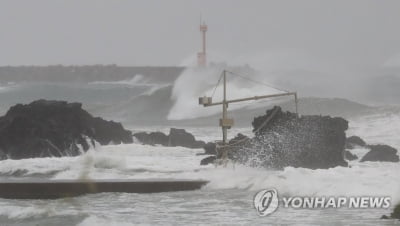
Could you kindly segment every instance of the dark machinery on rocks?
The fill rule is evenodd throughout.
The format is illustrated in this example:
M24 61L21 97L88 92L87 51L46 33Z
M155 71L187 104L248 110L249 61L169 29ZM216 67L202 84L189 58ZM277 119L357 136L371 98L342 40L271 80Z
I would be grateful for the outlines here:
M234 124L234 120L232 118L228 118L228 108L229 104L247 101L264 99L277 97L288 96L294 96L296 114L298 114L298 105L297 92L291 92L283 90L277 89L277 90L281 91L280 93L249 97L246 97L238 99L227 100L227 84L226 86L227 79L227 74L238 76L256 83L264 85L271 88L271 86L258 81L253 80L233 72L225 70L223 70L214 90L213 94L209 97L205 96L199 98L199 104L205 107L215 106L222 105L222 117L219 121L219 125L222 129L222 141L217 141L217 152L221 154L222 158L226 165L229 147L227 137L227 130L231 128ZM222 101L217 102L213 102L212 98L215 93L215 91L221 81L223 79L223 97Z

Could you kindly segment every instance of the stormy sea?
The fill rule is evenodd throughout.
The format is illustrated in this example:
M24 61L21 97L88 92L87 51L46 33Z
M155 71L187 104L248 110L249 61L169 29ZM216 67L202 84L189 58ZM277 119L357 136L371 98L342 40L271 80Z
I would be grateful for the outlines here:
M34 200L0 199L0 225L77 225L81 226L92 225L117 226L147 224L174 225L200 225L208 223L218 225L358 225L400 225L399 220L381 220L380 216L391 213L395 204L400 202L400 184L398 178L400 163L382 162L358 162L369 149L358 148L351 150L359 159L348 162L350 166L315 170L303 168L286 167L282 170L271 170L238 164L230 164L226 167L210 165L201 166L200 161L205 157L202 149L143 145L138 142L131 144L112 144L104 146L96 145L80 156L55 158L51 157L16 160L7 159L0 161L0 180L67 179L87 178L92 179L146 179L150 178L185 179L200 179L210 181L201 190L147 194L104 193L52 200ZM171 127L185 129L199 140L212 141L221 139L221 131L217 123L221 109L198 106L197 97L211 93L218 79L213 72L195 72L186 70L175 76L148 76L140 73L105 79L92 78L71 81L36 79L11 79L2 81L0 91L1 115L5 114L10 107L19 103L28 103L40 99L63 100L83 103L82 107L92 114L106 119L120 122L128 129L134 132L147 131L168 132ZM349 121L349 128L346 132L347 136L358 135L370 144L387 144L400 150L400 106L393 104L379 104L359 103L342 98L302 96L300 91L299 113L308 114L340 116ZM391 208L332 208L308 209L280 208L270 216L259 217L253 205L253 199L258 190L274 188L283 196L391 196ZM230 106L229 110L236 121L228 136L232 138L237 133L252 135L251 120L275 104L281 104L284 109L293 110L291 99L279 98L271 101L261 101ZM239 82L237 77L229 82L228 96L235 97L257 95L256 90L273 94L274 89L260 88L258 84ZM221 97L220 86L215 93L215 100ZM198 79L205 73L208 79ZM190 82L193 86L184 85ZM206 84L199 82L205 80Z

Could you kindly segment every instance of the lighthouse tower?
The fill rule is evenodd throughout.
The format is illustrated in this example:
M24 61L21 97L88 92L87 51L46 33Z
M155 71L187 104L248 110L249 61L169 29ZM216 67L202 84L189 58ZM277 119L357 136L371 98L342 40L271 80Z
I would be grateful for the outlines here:
M202 50L200 53L199 51L197 56L198 60L198 66L201 67L205 67L207 65L206 56L206 33L208 29L207 24L206 26L205 22L200 22L200 31L202 34Z

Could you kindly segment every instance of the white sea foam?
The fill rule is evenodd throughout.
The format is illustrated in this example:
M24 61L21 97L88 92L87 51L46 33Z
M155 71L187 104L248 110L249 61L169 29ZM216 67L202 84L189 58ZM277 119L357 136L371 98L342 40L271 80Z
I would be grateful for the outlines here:
M245 189L254 191L265 188L273 187L284 193L292 195L389 195L398 200L399 185L396 172L400 172L400 163L364 163L352 162L351 168L343 167L316 170L288 167L281 171L276 171L246 167L241 165L230 166L225 168L210 166L200 166L199 161L205 156L195 156L196 152L201 152L201 149L193 150L181 147L156 147L137 144L129 144L127 145L112 145L103 147L99 150L92 150L79 157L52 158L20 160L19 166L28 171L27 174L56 172L52 179L76 179L80 178L93 179L123 179L164 178L187 179L203 179L211 181L204 189ZM5 160L10 163L13 160Z
M131 86L142 85L146 83L143 75L138 74L133 77L134 78L124 80L114 81L99 81L89 82L89 84L98 85L98 84L105 85L103 84L120 85L129 85Z
M199 97L206 95L209 96L213 96L213 101L218 101L222 100L222 80L214 93L214 91L216 84L222 73L222 69L217 67L211 67L202 69L188 68L175 80L172 92L172 98L175 102L168 115L168 119L175 120L195 118L203 116L207 116L215 114L220 111L220 108L216 107L206 109L198 104L195 100ZM256 83L236 76L231 76L228 72L227 81L227 85L231 88L226 92L230 99L240 98L259 95L265 95L275 93L281 93L282 91L266 86L260 83ZM250 104L243 103L241 104L233 104L229 106L230 110L246 107ZM266 79L265 77L255 74L254 74L252 79L262 81Z
M138 225L136 224L131 223L127 222L124 222L120 220L114 219L109 219L105 217L91 216L90 216L86 218L76 226L95 226L93 225L100 226L129 226Z
M164 84L151 82L150 80L145 78L146 77L140 74L136 74L133 78L124 80L110 81L98 81L90 82L87 84L92 85L116 85L120 86L137 87L137 86L144 87L149 87L149 90L148 90L141 95L150 95L159 89L167 86L171 84Z
M243 203L240 214L223 214L228 213L217 208L227 208L235 212L235 203L227 204L229 197L237 201L241 199L236 197L236 191L241 195L248 194L241 202L251 202L251 197L256 191L267 188L276 188L281 195L310 196L391 196L393 204L400 202L400 185L397 172L400 172L400 163L374 162L366 162L350 161L350 167L337 167L329 169L320 169L316 170L288 167L281 171L252 168L240 165L230 165L226 168L210 166L200 166L199 161L206 156L196 156L202 149L189 149L181 147L171 147L149 146L137 144L124 144L99 147L77 157L49 158L43 158L19 160L6 160L0 162L0 173L3 177L24 178L20 176L39 177L46 177L52 179L75 179L79 178L98 179L132 179L155 178L202 179L210 181L201 191L186 193L175 193L155 195L141 195L101 194L73 199L72 203L76 202L79 207L73 207L70 202L63 201L49 202L33 202L0 200L0 217L4 216L10 219L36 219L62 215L73 215L84 214L85 218L77 225L130 225L141 221L125 221L122 216L133 214L135 219L141 216L138 212L143 211L143 221L147 211L157 210L161 211L160 222L173 222L183 213L195 214L184 205L192 205L197 207L194 211L211 211L216 214L214 219L254 219L251 207ZM370 143L381 142L390 144L398 147L397 135L398 131L397 123L399 119L396 115L380 115L365 117L350 122L350 127L349 135L359 135ZM369 150L361 148L351 151L361 157ZM286 219L289 213L277 212L278 219ZM307 213L298 211L292 214L305 214L305 219L316 212ZM204 195L217 195L201 203ZM379 218L381 214L390 212L381 211L377 216L364 215L370 218ZM190 202L184 201L183 196L187 198L194 196ZM153 219L157 218L158 214L148 214ZM113 200L113 206L109 207L109 200ZM115 209L112 213L104 214L111 209ZM250 211L243 215L243 209ZM122 202L125 206L117 208ZM355 213L345 212L350 216ZM141 203L134 206L135 201ZM98 202L94 204L86 204L91 202ZM126 198L129 202L123 203ZM212 138L215 134L209 134ZM169 204L168 200L174 203ZM172 209L162 209L167 207Z
M21 207L17 206L4 206L0 208L0 216L4 216L10 219L19 219L32 218L47 217L56 215L56 214L53 209L45 207L41 207L33 205L29 205L31 206L25 206Z
M394 111L386 111L357 118L350 121L349 130L347 133L349 135L355 135L359 136L364 139L367 143L372 144L378 144L382 143L386 144L391 145L400 150L400 139L397 137L400 133L400 116L398 112Z
M17 84L13 83L7 83L6 85L2 84L0 84L0 93L8 92L9 91L16 88L17 86Z

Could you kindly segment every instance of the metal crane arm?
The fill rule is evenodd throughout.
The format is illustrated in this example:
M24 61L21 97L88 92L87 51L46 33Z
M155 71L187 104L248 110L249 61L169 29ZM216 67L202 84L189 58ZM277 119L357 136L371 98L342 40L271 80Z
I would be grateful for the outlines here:
M266 98L270 98L284 96L291 96L291 95L295 96L295 100L297 104L297 93L295 92L290 92L288 93L284 93L267 95L250 97L246 98L235 99L231 100L226 100L225 102L226 104L240 102L253 100L257 100ZM206 107L225 104L224 103L224 101L220 101L222 102L209 103L202 105L205 107Z

